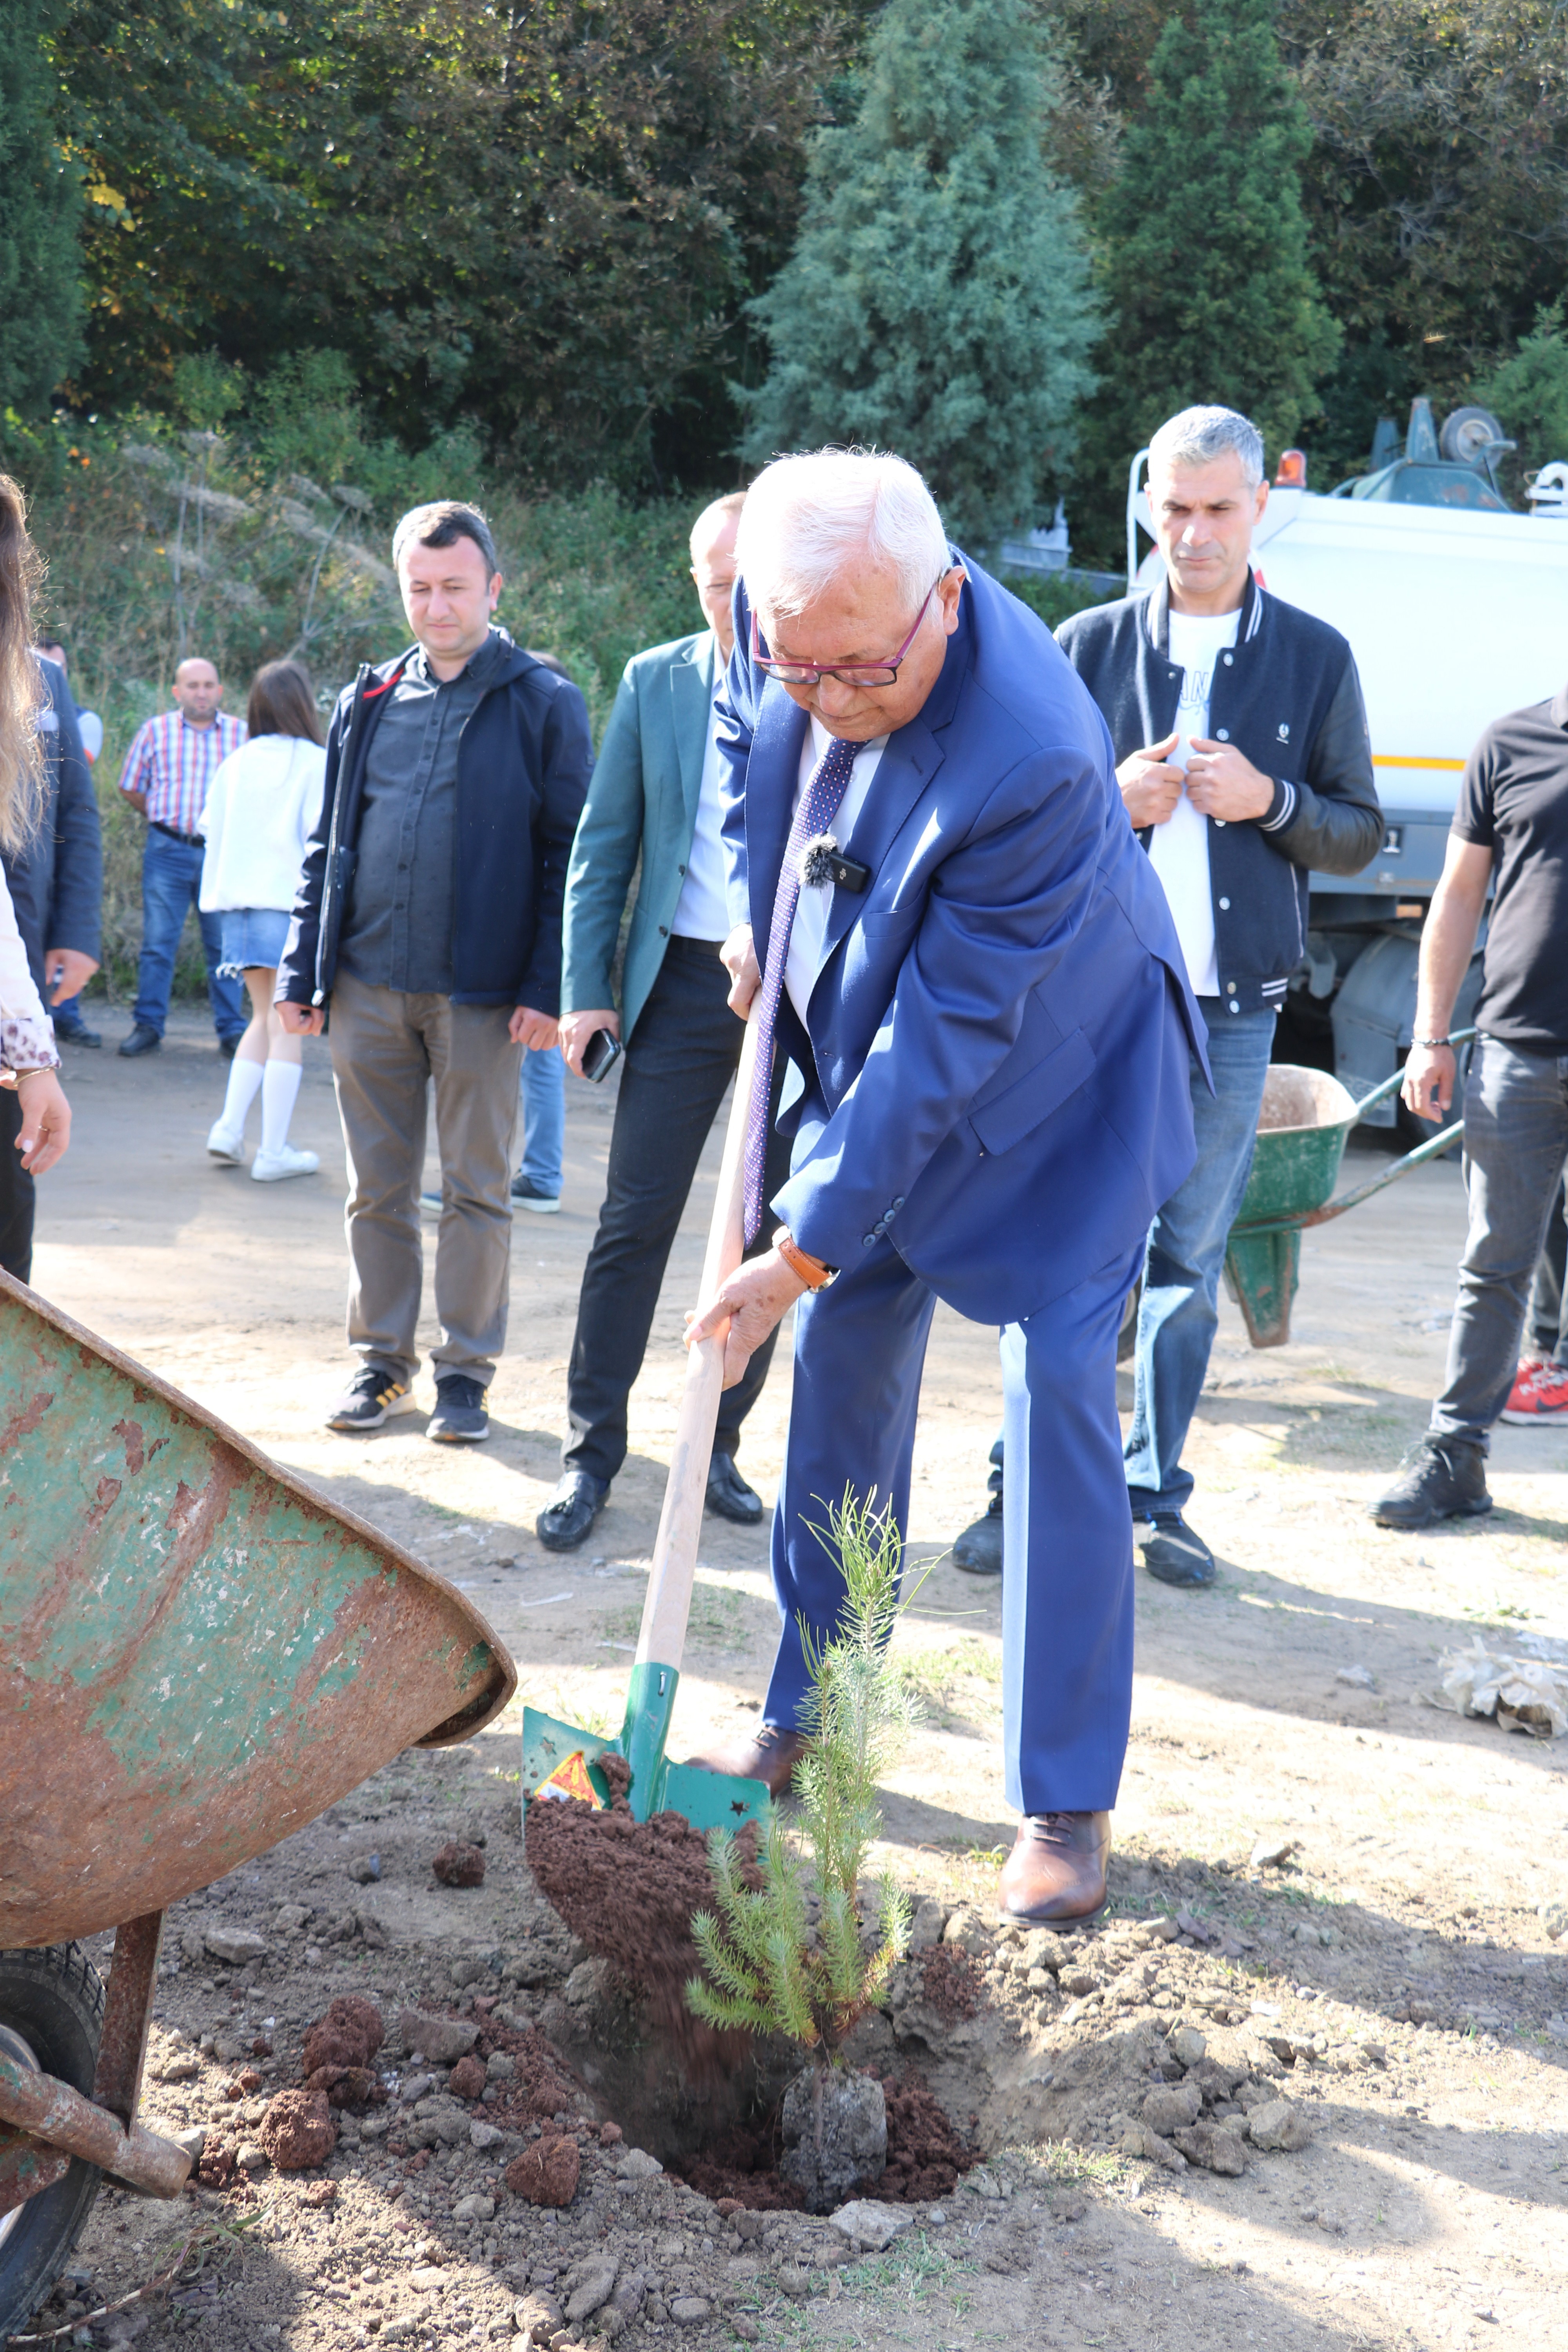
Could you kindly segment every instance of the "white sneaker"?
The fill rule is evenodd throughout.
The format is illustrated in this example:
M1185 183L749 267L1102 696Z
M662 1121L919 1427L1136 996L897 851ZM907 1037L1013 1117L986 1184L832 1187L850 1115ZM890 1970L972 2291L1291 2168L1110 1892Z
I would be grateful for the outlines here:
M207 1152L216 1160L226 1164L243 1166L245 1162L243 1131L240 1128L229 1125L221 1118L212 1126L206 1146Z
M311 1151L297 1150L286 1144L271 1153L258 1149L250 1171L254 1181L268 1182L317 1172L320 1165L318 1155Z

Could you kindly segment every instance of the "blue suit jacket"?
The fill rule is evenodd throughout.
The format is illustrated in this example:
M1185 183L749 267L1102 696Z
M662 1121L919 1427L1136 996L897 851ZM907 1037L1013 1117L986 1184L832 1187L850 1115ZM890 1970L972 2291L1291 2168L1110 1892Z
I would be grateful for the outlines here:
M1131 1248L1194 1162L1189 1040L1202 1058L1204 1034L1163 889L1128 824L1100 714L1037 615L971 564L959 624L927 705L889 741L846 851L872 868L862 894L836 887L805 1033L784 997L778 1034L803 1080L784 1116L796 1121L791 1180L773 1205L805 1250L845 1267L885 1234L936 1293L969 1318L1000 1323L1024 1318ZM732 920L750 920L765 966L771 913L795 801L806 716L750 662L751 611L738 588L735 654L716 705Z
M697 820L711 704L715 639L707 630L640 652L626 665L577 826L567 878L563 929L563 1012L611 1006L611 973L628 890L641 856L641 876L626 942L621 1007L623 1042L628 1041L661 966L684 882Z

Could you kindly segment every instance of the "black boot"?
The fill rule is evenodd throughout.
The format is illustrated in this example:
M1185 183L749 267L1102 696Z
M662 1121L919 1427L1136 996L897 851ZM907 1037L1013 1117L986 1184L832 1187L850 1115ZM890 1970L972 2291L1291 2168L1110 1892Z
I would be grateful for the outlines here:
M969 1573L987 1576L1003 1573L1003 1528L1004 1440L997 1438L989 1456L993 1467L987 1483L990 1500L985 1514L961 1534L953 1546L953 1565Z
M1477 1441L1429 1434L1407 1455L1393 1486L1370 1508L1370 1516L1380 1526L1417 1531L1448 1517L1484 1515L1493 1507L1485 1482L1485 1448Z

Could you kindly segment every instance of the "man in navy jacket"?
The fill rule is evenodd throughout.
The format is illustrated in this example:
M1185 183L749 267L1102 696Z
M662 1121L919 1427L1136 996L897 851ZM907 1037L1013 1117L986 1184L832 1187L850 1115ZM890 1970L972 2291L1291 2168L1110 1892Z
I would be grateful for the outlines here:
M506 1334L511 1215L509 1188L521 1050L556 1045L565 873L593 760L585 707L578 688L515 646L491 619L502 583L488 524L477 509L451 500L412 510L397 527L393 557L416 646L345 689L330 728L323 808L308 848L277 990L283 1020L299 1034L320 1034L330 1004L333 1073L349 1165L350 1337L361 1368L329 1418L332 1428L363 1432L412 1408L423 1261L418 1200L425 1151L426 1083L433 1078L443 1192L434 1283L442 1338L434 1353L437 1404L426 1433L440 1442L474 1442L489 1434L485 1394Z
M1129 1717L1132 1643L1131 1541L1115 1400L1116 1333L1153 1211L1191 1164L1188 1056L1201 1037L1167 908L1126 820L1102 720L1037 618L952 551L921 478L894 457L826 452L776 461L752 485L742 522L735 650L718 710L726 762L735 1004L755 993L788 1063L782 1117L794 1129L791 1179L772 1202L774 1244L701 1306L693 1336L728 1328L726 1378L797 1299L795 1397L772 1549L781 1641L756 1738L696 1760L784 1786L800 1752L807 1642L832 1632L843 1595L840 1571L813 1530L847 1487L905 1521L921 1365L935 1298L1004 1329L1005 1412L1013 1476L1008 1491L1004 1673L1007 1797L1025 1817L1000 1891L1010 1915L1033 1919L1084 1916L1099 1907ZM760 1215L761 1152L752 1152L748 1223Z

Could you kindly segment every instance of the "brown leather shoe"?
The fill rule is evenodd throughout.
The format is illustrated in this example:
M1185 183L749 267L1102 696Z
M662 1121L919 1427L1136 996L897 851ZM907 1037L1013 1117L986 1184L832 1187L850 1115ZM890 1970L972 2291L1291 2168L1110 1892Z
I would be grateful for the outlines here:
M797 1731L763 1722L753 1738L738 1739L686 1759L691 1768L762 1781L774 1799L789 1791L795 1766L810 1743Z
M1083 1920L1097 1915L1105 1903L1107 1868L1111 1842L1110 1812L1058 1811L1021 1820L1015 1847L1001 1874L998 1890L999 1906L1005 1916L1035 1924Z

